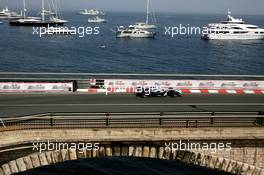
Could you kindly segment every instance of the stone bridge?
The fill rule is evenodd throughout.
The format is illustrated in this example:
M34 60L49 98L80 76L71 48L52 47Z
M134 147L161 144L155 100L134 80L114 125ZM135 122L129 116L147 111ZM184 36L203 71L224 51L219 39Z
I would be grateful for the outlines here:
M58 163L69 160L74 160L84 158L88 158L110 156L124 156L141 157L162 159L179 160L185 163L242 175L264 175L264 127L229 127L183 128L167 128L111 128L55 129L39 129L21 130L1 131L0 140L0 152L1 162L0 175L7 175L28 170L42 166ZM49 150L47 145L52 143L52 145L63 144L63 150L60 146L53 150ZM187 149L178 145L195 143ZM97 146L83 149L83 143ZM81 145L79 148L65 147L65 144L72 145ZM207 145L207 149L202 148L196 145Z

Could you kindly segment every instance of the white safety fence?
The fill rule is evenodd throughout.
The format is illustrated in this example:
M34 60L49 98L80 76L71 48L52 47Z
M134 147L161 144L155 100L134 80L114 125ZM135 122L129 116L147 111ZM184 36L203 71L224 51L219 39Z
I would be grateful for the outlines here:
M80 92L103 93L134 93L138 86L145 87L153 87L167 88L171 87L179 90L185 93L236 93L240 94L244 93L251 94L260 94L264 93L264 81L240 80L147 80L125 79L105 79L103 85L100 85L95 88L94 87L97 81L94 79L89 80L89 84L93 86L86 89L78 89L79 93ZM102 80L99 81L102 82Z
M71 82L57 82L53 83L37 82L0 82L0 92L72 92L73 90L73 83Z
M230 80L128 80L108 79L110 80L105 80L105 86L109 88L110 87L122 88L121 87L131 88L139 86L157 86L166 88L167 87L172 87L180 89L243 89L254 90L258 89L260 90L264 90L264 81L252 81Z

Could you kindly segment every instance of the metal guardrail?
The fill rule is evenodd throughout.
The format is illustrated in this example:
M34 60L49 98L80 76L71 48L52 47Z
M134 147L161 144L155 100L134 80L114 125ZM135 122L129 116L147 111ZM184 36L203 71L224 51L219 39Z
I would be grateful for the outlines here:
M169 127L188 128L211 127L264 127L264 112L161 112L159 113L49 113L30 116L3 119L5 126L0 127L0 131L24 130L37 129L64 129L87 128L154 128L161 127L159 128Z

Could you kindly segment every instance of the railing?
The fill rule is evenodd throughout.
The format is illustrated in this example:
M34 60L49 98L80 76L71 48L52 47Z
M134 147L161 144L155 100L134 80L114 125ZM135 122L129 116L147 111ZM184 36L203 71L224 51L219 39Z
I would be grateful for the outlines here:
M87 128L158 128L156 127L165 128L169 128L173 127L178 128L189 128L212 127L264 127L264 112L161 112L159 113L52 113L40 114L29 116L11 118L7 118L2 121L4 125L0 127L0 131L24 130L37 129L64 129Z

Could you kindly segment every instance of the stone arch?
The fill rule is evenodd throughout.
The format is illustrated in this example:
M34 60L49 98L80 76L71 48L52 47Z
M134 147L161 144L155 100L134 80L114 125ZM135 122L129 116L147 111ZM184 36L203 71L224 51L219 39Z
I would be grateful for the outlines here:
M23 157L17 159L9 162L1 166L0 171L0 175L10 175L16 173L25 171L43 166L59 163L70 160L75 160L83 158L105 157L118 156L138 157L151 158L163 159L174 160L178 160L184 163L194 165L205 167L230 173L240 175L264 175L264 169L259 168L248 164L228 159L222 157L218 157L197 152L183 151L167 152L165 146L127 145L116 145L106 144L100 146L98 150L87 150L82 152L73 149L50 151L40 153L36 153Z

